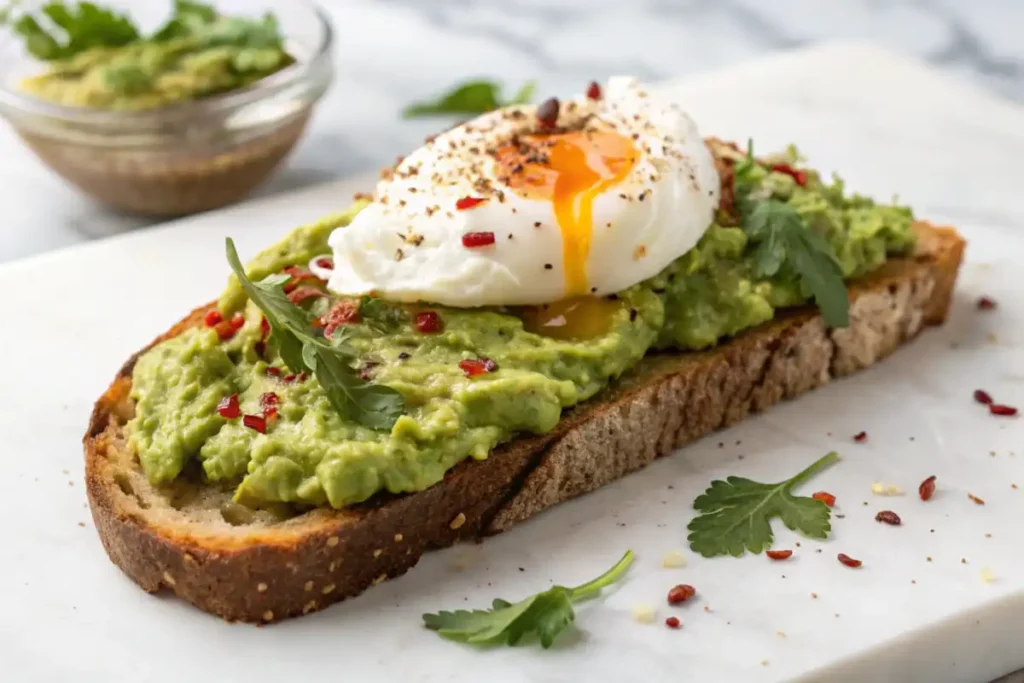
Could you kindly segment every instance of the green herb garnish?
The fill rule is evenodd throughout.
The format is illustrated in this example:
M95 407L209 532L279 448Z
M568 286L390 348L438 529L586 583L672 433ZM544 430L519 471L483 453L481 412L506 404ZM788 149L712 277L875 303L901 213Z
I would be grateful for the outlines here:
M282 274L271 275L258 283L251 282L245 273L232 240L228 238L226 242L227 259L244 292L263 313L271 328L269 342L293 372L309 371L314 374L333 406L342 416L374 429L390 429L404 410L404 396L388 386L366 382L352 366L358 355L347 342L345 330L336 331L330 341L322 336L322 331L312 327L313 315L291 302L283 291L283 285L290 277Z
M203 46L233 46L258 50L274 48L278 61L267 65L274 58L267 54L242 52L234 58L234 65L239 72L276 68L282 60L288 61L280 52L282 39L276 18L268 12L260 19L221 16L212 5L188 0L174 0L172 17L150 37L144 37L129 17L101 7L91 2L68 3L56 1L44 4L39 10L54 26L46 27L31 13L19 9L17 0L12 0L0 13L0 26L9 25L15 33L23 37L30 54L43 61L67 59L94 47L118 47L139 41L160 42L184 38L194 38Z
M821 235L810 228L796 210L787 203L769 197L758 198L751 172L757 164L753 155L752 143L748 142L747 156L736 164L734 175L737 205L740 211L741 225L756 247L754 252L755 274L760 277L772 277L784 268L790 269L798 279L801 289L815 300L827 325L832 328L849 326L849 297L841 268L832 245Z
M832 451L792 478L779 483L764 484L740 477L730 476L725 481L715 480L707 490L695 500L694 507L700 514L690 522L688 539L691 549L705 557L724 555L741 556L746 549L753 553L760 553L771 545L773 537L770 521L773 517L780 517L789 529L798 531L811 538L824 539L830 529L830 509L825 503L812 497L792 496L791 489L839 460L838 454Z
M127 16L100 7L90 2L80 2L77 6L62 2L48 2L38 9L58 30L46 29L35 17L18 9L17 2L11 1L0 13L0 26L9 25L15 33L24 38L28 52L40 60L49 61L67 58L94 47L105 46L114 47L128 44L140 38L138 30Z
M513 604L501 599L494 599L492 609L445 611L435 614L423 614L426 627L437 631L443 637L465 643L496 645L500 644L515 645L525 634L537 634L544 649L550 647L560 632L575 619L573 603L591 596L620 578L634 560L633 551L628 551L613 567L597 578L574 588L556 586Z
M410 118L441 115L452 115L465 114L472 115L484 113L509 105L528 103L532 99L536 85L534 81L527 81L510 100L504 102L501 96L502 85L492 81L481 80L465 83L435 100L415 103L406 107L403 113L403 118Z

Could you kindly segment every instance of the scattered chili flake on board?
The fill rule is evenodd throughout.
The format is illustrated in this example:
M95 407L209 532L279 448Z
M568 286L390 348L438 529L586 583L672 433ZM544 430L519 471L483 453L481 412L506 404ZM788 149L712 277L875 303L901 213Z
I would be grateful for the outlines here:
M978 389L973 392L973 397L975 401L981 404L987 405L991 405L993 401L992 397L985 390Z
M460 210L465 210L470 209L486 201L486 198L468 197L462 197L456 201L455 209Z
M463 235L461 239L464 247L469 248L476 248L495 244L495 236L493 232L471 232Z
M984 505L985 501L979 497L978 497L971 493L968 493L967 495L969 499L977 505Z
M837 557L840 563L848 567L853 568L858 568L862 566L862 561L853 558L843 553L839 553Z
M934 493L936 486L936 475L932 475L923 480L919 487L919 496L922 501L926 501L930 500Z
M853 440L856 442L864 442L867 437L866 431L862 431L854 435Z
M812 494L812 498L820 501L825 503L830 508L834 506L836 500L835 496L827 492L823 491L819 491Z
M981 296L977 301L977 308L980 310L991 310L996 308L996 304L995 300L990 297L986 296Z
M686 601L693 597L696 593L695 589L693 586L685 584L681 584L673 587L668 593L667 599L669 604L675 605Z
M782 550L770 550L766 551L766 556L771 559L778 561L787 559L792 556L793 552L791 549L786 549Z
M998 416L1005 416L1009 417L1018 415L1018 409L1015 407L1003 404L989 404L989 410L990 414Z
M227 419L233 419L240 416L240 408L239 406L238 393L222 398L218 404L217 409L218 413L223 417Z
M896 526L901 525L901 519L898 514L890 510L884 510L877 513L875 519L876 521L890 525Z
M680 621L676 616L671 616L666 618L665 623L669 628L677 629L681 626Z

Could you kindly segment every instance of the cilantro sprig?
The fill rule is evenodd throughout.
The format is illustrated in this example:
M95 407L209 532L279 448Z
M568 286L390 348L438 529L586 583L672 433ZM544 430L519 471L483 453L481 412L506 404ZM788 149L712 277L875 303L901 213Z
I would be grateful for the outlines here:
M322 331L312 327L313 315L290 301L282 289L289 276L282 274L272 275L257 283L250 281L246 275L232 240L227 237L226 244L227 259L244 292L255 305L260 308L270 327L270 343L278 352L284 362L295 372L313 372L332 405L342 416L374 429L390 429L404 410L405 404L402 394L387 386L366 382L352 366L357 357L356 351L348 343L344 328L337 330L329 340L322 336Z
M753 553L760 553L771 545L773 536L770 520L778 516L789 529L798 531L811 538L824 539L830 530L830 508L823 502L810 497L792 496L792 489L839 460L838 454L833 450L793 477L782 482L766 484L735 476L713 481L710 487L694 501L694 507L700 514L688 524L690 548L705 557L728 555L739 557L747 550Z
M787 266L797 276L801 289L814 298L827 325L832 328L849 326L849 297L841 268L832 245L821 235L810 228L796 210L789 204L769 197L758 197L759 191L752 177L757 163L753 155L752 144L748 142L747 156L737 163L734 174L737 206L739 210L742 227L755 245L754 258L756 276L771 277Z
M19 9L16 1L11 0L0 12L0 26L9 25L13 31L24 39L29 53L41 60L48 61L66 58L94 47L103 46L117 47L140 39L139 31L128 17L90 2L79 2L77 6L62 2L48 2L38 9L53 28L44 27L38 18Z
M485 113L505 106L530 102L533 96L536 84L532 80L524 83L511 99L504 101L501 94L502 86L497 82L486 80L479 80L461 84L449 92L433 100L419 102L407 106L403 112L403 118L411 118L444 115L471 115Z
M221 16L212 5L191 0L174 0L172 15L165 24L150 36L145 37L128 16L89 2L72 3L55 0L39 7L40 17L20 8L17 0L10 0L0 11L0 26L9 25L14 32L25 40L27 51L39 60L51 61L69 58L94 47L117 47L138 41L162 42L185 37L195 37L205 45L213 46L228 45L256 50L268 48L280 49L283 41L276 18L268 12L260 19ZM235 66L246 72L246 61L265 61L268 56L255 53L245 53Z
M575 618L573 603L592 596L621 577L635 559L632 551L628 551L613 567L597 578L573 588L556 586L515 603L496 598L489 610L474 610L443 611L436 614L423 614L425 627L436 631L443 637L464 643L488 645L516 645L526 634L538 635L542 647L549 648L557 637Z

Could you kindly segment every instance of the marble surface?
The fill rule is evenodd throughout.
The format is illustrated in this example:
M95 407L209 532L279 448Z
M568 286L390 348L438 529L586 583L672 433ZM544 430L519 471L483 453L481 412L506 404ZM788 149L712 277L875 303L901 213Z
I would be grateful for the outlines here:
M437 121L402 121L398 111L411 100L437 93L460 79L476 75L498 77L514 87L526 79L537 78L540 94L577 92L589 80L627 72L652 81L684 76L818 41L847 40L876 43L923 60L948 73L1014 100L1024 102L1024 44L1018 38L1024 19L1024 3L1019 0L832 0L826 4L816 0L560 0L322 0L337 29L337 81L321 105L310 132L284 168L255 195L266 196L380 167L442 125ZM84 198L44 168L4 125L0 125L0 203L4 208L4 224L0 231L0 262L139 228L148 221L113 214Z

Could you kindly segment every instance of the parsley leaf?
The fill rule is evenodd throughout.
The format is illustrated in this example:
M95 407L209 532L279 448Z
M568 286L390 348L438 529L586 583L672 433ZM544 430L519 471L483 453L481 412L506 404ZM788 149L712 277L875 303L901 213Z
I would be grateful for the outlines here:
M394 331L396 327L406 320L406 315L401 308L391 305L380 299L365 295L360 299L359 314L363 322L374 330L383 334Z
M136 27L127 16L98 6L90 2L81 2L76 5L63 2L49 2L41 6L40 11L55 27L45 28L31 13L18 11L17 3L12 1L0 13L0 25L10 25L13 31L25 39L28 52L40 60L49 61L67 58L94 47L101 46L115 47L127 44L139 39L140 35Z
M597 578L574 588L556 586L514 604L497 598L488 610L473 610L443 611L436 614L423 614L425 627L437 631L443 637L464 643L496 645L501 644L516 645L524 635L536 634L544 648L550 647L556 638L575 618L573 603L593 595L620 578L634 560L633 551L628 551L613 567Z
M166 24L162 27L152 36L151 40L160 42L195 34L216 21L218 15L215 9L210 5L198 2L193 2L189 0L175 0L173 14Z
M799 278L802 288L813 296L827 324L831 327L846 327L849 323L849 299L841 268L831 245L825 238L809 229L795 209L787 203L772 199L753 202L743 221L743 229L757 245L754 254L757 275L767 277L775 275L787 262Z
M309 371L314 374L334 408L344 417L375 429L390 429L404 410L404 398L401 393L385 385L371 384L360 378L359 373L350 366L356 355L343 333L336 333L334 339L328 340L312 329L313 315L293 304L283 291L283 285L290 277L283 274L272 275L257 283L250 281L246 275L232 240L228 238L226 242L227 259L244 292L262 312L271 328L270 342L290 369L296 372Z
M789 529L796 530L811 538L824 539L830 529L830 509L825 503L810 497L792 496L791 489L836 462L840 456L832 451L792 478L778 483L764 484L740 477L730 476L725 481L715 480L707 490L695 500L694 507L700 514L688 524L690 548L705 557L724 555L742 556L745 550L758 554L772 544L773 536L770 521L773 517L780 517Z
M403 112L403 118L410 118L440 115L465 114L481 114L508 105L528 103L532 99L536 85L534 81L527 81L509 101L503 101L501 95L502 85L492 81L481 80L466 83L432 101L419 102L407 106Z

